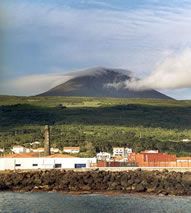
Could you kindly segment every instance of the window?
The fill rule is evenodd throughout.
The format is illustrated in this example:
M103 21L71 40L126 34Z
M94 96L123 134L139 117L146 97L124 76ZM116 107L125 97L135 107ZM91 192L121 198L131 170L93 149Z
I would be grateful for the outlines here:
M22 165L20 164L15 164L16 167L20 167Z
M75 164L75 168L86 168L86 164Z
M62 166L62 164L55 164L55 168L61 168Z
M38 164L32 164L32 166L38 166Z

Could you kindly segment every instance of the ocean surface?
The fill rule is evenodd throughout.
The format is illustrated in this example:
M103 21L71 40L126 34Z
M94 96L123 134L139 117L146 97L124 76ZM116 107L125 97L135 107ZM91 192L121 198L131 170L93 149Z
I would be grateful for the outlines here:
M64 194L53 192L30 192L26 193L6 192L0 192L0 212L13 213L22 213L26 212L33 213L47 213L52 212L60 213L58 212L71 213L133 213L171 213L191 213L191 197L164 197L144 195L128 195L130 194L110 195L95 194L87 195L78 195Z

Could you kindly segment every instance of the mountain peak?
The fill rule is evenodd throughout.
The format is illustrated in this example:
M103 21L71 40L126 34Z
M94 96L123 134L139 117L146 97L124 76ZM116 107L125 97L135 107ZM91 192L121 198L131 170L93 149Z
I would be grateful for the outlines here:
M40 96L74 96L97 97L103 97L126 98L143 98L164 99L171 99L171 98L155 90L138 91L134 91L124 87L120 87L120 88L108 86L106 85L116 85L131 79L134 78L133 73L128 70L116 68L100 67L92 67L94 68L89 68L81 70L75 72L67 73L68 77L70 74L70 79L63 83L58 85L55 87L44 93L40 94Z

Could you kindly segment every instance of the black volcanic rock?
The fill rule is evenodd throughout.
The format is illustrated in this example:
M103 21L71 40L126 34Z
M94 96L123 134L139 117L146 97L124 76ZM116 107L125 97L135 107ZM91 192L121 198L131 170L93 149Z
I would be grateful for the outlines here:
M125 98L142 98L163 99L173 99L155 90L136 91L123 87L123 82L119 88L112 87L111 84L115 84L116 85L120 83L131 79L131 72L126 70L98 67L96 68L88 69L81 71L77 72L76 75L73 75L70 80L67 81L37 96L73 96L96 97L102 97Z

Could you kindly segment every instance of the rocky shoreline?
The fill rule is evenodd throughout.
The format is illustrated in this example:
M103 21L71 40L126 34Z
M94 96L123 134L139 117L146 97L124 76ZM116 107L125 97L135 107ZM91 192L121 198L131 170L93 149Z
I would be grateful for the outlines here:
M135 170L114 172L109 171L97 170L86 171L60 170L55 169L53 170L23 171L22 172L14 171L4 172L0 173L0 191L13 191L26 192L49 191L87 193L97 193L95 192L111 193L115 192L148 194L167 195L180 195L191 196L191 172L176 172L174 171L170 172L165 169L162 171L147 171L139 169Z

